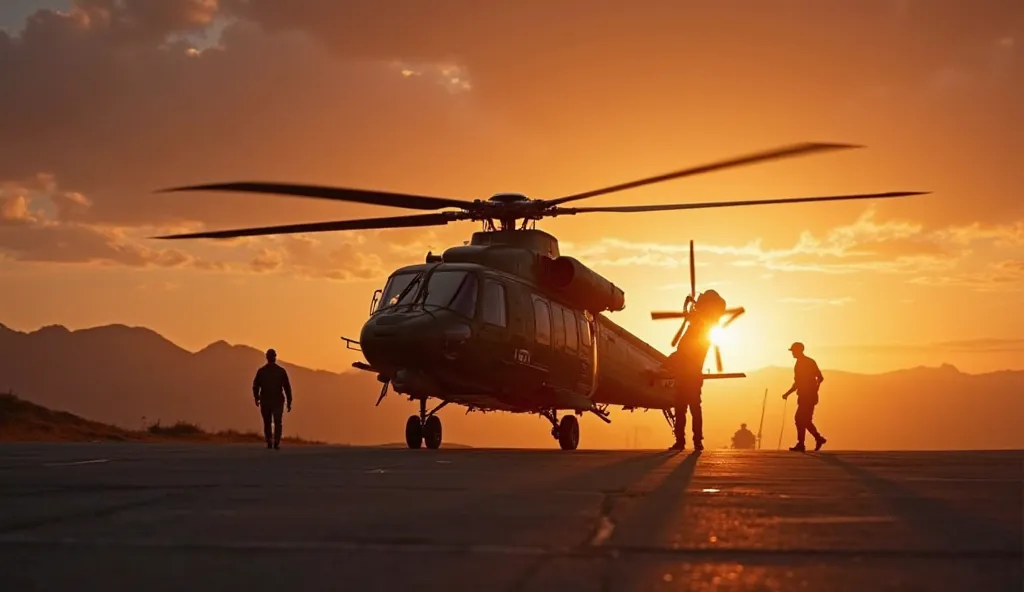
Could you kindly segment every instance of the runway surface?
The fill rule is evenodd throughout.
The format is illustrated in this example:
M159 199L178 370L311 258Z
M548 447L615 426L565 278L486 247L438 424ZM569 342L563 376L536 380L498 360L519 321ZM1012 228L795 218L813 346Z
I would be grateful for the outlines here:
M0 581L4 590L274 590L612 591L641 590L914 590L1023 590L1024 456L1019 452L904 453L707 451L702 454L628 451L490 450L424 450L305 447L275 451L243 446L87 444L61 445L0 445Z

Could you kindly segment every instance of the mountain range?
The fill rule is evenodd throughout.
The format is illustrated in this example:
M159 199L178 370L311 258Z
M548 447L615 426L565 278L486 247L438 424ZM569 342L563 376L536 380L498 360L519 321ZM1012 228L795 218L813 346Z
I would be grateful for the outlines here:
M196 352L185 350L150 329L115 324L72 331L57 324L26 333L0 326L0 392L11 391L31 402L133 430L155 422L193 421L208 430L251 430L260 426L260 416L252 401L251 382L256 369L265 362L262 352L251 347L218 341ZM1024 449L1024 370L966 375L948 364L877 374L858 374L823 368L825 379L815 420L833 449ZM285 415L285 431L291 435L336 443L377 444L401 441L406 417L415 412L417 405L392 393L377 407L373 407L381 388L373 374L356 370L338 373L301 367L281 360L290 375L295 395L293 413ZM792 383L792 368L767 368L748 373L748 378L706 382L703 396L705 443L709 448L724 447L741 422L757 433L766 388L768 395L763 426L763 448L774 449L780 444L787 446L795 439L792 422L795 400L784 403L779 397ZM557 448L546 421L538 417L500 413L466 414L461 407L441 410L446 439L476 446L497 446ZM581 421L581 448L663 447L670 443L669 430L659 411L626 413L614 407L610 426L586 414Z

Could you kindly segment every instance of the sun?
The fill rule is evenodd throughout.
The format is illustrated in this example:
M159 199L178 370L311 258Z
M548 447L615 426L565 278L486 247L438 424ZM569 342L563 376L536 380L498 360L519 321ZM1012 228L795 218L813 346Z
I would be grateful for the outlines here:
M730 331L721 326L714 326L710 332L710 337L712 344L723 347L732 343L732 336Z

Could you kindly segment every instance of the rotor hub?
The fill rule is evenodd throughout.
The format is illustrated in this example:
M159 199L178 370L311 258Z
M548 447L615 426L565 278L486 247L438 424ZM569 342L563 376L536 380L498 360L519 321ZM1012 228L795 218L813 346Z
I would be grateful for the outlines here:
M523 194L507 192L503 192L501 193L497 193L491 196L488 201L505 205L510 205L520 203L527 203L532 201Z

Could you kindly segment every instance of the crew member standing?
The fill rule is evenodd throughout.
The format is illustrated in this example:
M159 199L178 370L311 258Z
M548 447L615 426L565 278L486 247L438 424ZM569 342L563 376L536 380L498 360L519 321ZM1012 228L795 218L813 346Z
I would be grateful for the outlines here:
M267 448L279 449L282 431L283 415L285 402L290 413L292 405L292 391L288 375L285 369L276 363L277 356L275 349L269 349L266 353L267 363L257 370L253 383L253 393L256 405L260 408L263 421L265 439ZM273 421L273 433L271 429L271 421Z
M805 452L805 435L808 431L815 439L816 444L814 450L818 451L827 441L818 431L813 423L814 409L819 400L818 390L824 378L815 360L804 354L804 345L798 341L791 345L790 350L796 360L794 368L794 382L790 389L781 397L785 400L795 391L797 395L797 409L795 415L795 422L798 440L796 445L790 448L791 451Z
M676 351L669 355L665 365L668 373L674 381L675 400L674 443L669 449L684 450L686 439L687 410L692 416L692 430L694 449L698 451L703 450L701 394L703 383L702 358L689 347L691 340L681 339Z
M670 449L685 450L685 434L687 409L691 413L694 448L697 452L703 450L703 423L701 399L704 376L702 367L711 346L710 334L713 327L717 325L726 310L725 300L714 290L708 290L700 295L688 313L685 329L676 346L677 350L670 355L664 364L669 375L675 380L675 442Z

